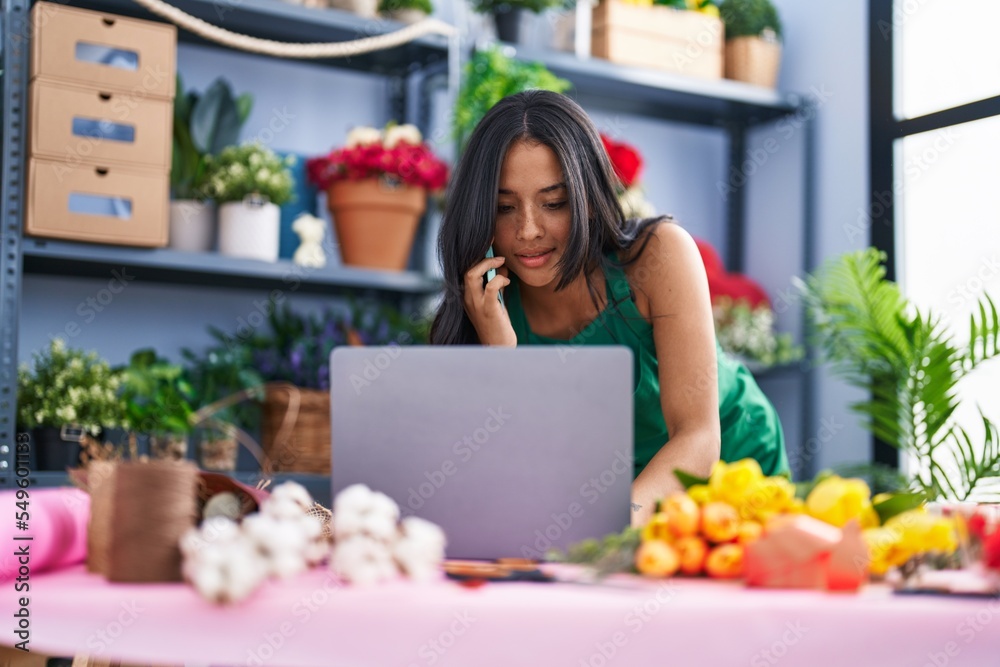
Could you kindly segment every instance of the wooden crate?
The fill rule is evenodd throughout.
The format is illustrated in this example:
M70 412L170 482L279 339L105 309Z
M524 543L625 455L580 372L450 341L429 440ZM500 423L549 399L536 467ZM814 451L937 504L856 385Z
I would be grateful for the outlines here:
M675 9L670 7L633 5L614 0L603 0L593 9L592 40L592 55L622 64L653 68L691 76L713 79L722 79L724 67L724 26L720 19L702 13Z

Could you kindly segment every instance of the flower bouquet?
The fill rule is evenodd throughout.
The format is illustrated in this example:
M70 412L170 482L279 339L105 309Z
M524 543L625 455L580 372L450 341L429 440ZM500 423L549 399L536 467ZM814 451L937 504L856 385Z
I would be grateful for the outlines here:
M651 203L646 200L639 179L643 166L643 161L637 150L628 143L615 141L602 133L601 138L610 159L616 175L620 182L617 188L617 194L626 218L640 218L651 217L655 215L655 209Z
M327 193L327 201L345 264L373 268L402 270L406 267L420 217L425 211L427 194L443 190L448 180L448 165L433 155L416 126L388 124L382 131L371 127L357 127L349 133L345 147L336 149L327 155L308 159L306 169L309 180Z

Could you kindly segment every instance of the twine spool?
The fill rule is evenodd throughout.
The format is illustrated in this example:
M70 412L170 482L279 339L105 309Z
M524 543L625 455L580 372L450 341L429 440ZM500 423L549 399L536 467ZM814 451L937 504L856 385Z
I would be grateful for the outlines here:
M122 462L116 470L113 499L113 521L107 577L112 582L160 582L181 580L181 555L178 544L183 533L196 524L198 472L197 467L190 461Z
M87 570L94 573L107 574L108 568L108 559L111 537L111 528L113 520L113 496L117 463L108 461L91 461L87 468L87 484L91 499L91 512L87 535Z

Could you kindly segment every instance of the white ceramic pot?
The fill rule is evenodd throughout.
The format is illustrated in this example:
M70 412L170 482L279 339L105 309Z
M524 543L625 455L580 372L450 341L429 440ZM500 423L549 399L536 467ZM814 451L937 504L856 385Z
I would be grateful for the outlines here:
M245 202L228 202L221 205L219 211L219 253L224 255L262 260L272 262L277 261L279 254L279 246L280 208L275 204L268 202L261 205L249 204Z
M215 219L215 208L213 203L194 200L175 200L170 202L170 216L169 247L173 249L194 252L208 252L214 248L216 232Z

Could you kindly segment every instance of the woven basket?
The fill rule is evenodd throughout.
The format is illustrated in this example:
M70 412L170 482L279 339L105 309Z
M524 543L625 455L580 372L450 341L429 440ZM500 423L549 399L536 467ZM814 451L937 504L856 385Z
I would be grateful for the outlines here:
M759 37L737 37L727 41L725 48L725 74L726 78L774 89L777 85L782 50L780 42L766 40Z
M329 475L331 471L331 444L330 399L327 391L300 388L290 384L280 383L269 383L266 387L262 411L261 444L274 472L302 472Z

